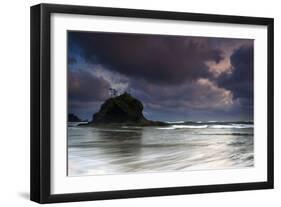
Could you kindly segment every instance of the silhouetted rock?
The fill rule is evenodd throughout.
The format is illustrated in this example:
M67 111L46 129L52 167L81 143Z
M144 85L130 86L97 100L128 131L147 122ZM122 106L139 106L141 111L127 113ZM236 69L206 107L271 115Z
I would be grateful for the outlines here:
M69 114L68 115L68 122L81 122L81 119L79 118L75 115L71 113Z
M88 125L126 125L149 126L161 126L168 125L167 123L158 121L152 121L145 118L142 112L143 110L143 106L141 102L137 99L133 97L129 94L125 92L122 95L108 99L101 106L100 111L94 114L92 120Z

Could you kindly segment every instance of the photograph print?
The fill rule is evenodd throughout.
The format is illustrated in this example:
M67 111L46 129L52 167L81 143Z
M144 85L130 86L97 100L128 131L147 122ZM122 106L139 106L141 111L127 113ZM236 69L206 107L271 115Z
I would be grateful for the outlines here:
M254 40L230 38L147 34L121 33L86 31L67 31L67 76L68 80L67 93L68 107L67 140L67 176L105 175L120 174L174 172L194 170L217 170L249 168L254 167L254 84L253 80L254 60Z

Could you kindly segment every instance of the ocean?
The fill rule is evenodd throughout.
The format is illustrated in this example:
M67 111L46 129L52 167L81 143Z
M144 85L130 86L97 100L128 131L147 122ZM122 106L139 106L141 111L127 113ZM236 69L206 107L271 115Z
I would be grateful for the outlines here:
M99 127L79 127L77 123L68 123L68 176L100 175L113 174L138 173L145 173L194 170L211 170L241 168L248 168L254 166L254 126L252 122L218 122L169 122L170 126L152 127L142 127L122 126L113 128Z

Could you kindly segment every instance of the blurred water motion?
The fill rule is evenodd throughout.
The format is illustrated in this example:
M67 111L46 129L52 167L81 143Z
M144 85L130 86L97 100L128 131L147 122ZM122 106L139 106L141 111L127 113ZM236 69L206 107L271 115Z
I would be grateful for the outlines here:
M192 127L188 125L173 125L165 127L124 127L108 128L78 127L74 125L68 127L68 176L98 175L111 174L138 173L174 171L201 170L237 168L254 167L253 144L253 126L236 125L232 127L225 126L220 124L212 127L206 127L202 124L203 127Z

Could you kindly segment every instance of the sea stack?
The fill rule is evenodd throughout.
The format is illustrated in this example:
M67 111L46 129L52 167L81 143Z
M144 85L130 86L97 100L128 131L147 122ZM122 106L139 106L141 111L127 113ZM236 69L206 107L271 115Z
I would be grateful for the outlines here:
M140 101L126 92L118 96L107 99L101 106L100 110L94 114L92 120L88 125L123 125L146 126L162 126L167 125L167 123L158 121L152 121L145 118L143 114L143 105Z

